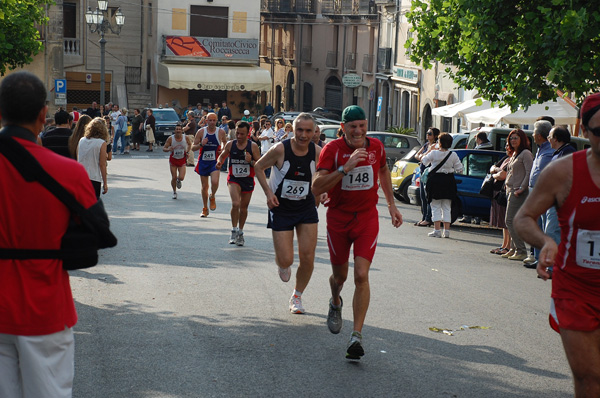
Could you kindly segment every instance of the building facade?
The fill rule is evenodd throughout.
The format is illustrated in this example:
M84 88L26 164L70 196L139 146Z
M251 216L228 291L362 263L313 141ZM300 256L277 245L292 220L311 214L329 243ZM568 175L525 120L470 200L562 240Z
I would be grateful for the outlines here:
M191 103L195 108L198 103L205 108L226 102L232 113L233 118L240 119L245 109L254 114L261 114L262 108L258 101L262 93L271 91L271 77L269 72L259 67L260 0L222 0L217 3L205 0L199 1L163 0L160 4L160 9L154 10L156 17L156 37L151 46L151 82L156 85L156 103L184 107Z

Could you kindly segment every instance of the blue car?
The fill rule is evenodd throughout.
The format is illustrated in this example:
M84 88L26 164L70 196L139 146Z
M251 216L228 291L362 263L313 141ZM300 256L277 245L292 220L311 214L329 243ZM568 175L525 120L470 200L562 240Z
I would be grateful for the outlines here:
M456 183L457 183L458 196L462 203L463 215L476 216L488 220L490 212L491 202L490 198L479 194L482 183L491 166L496 163L505 156L505 152L484 150L466 149L452 150L457 154L463 165L464 169L463 174L455 174ZM408 189L408 194L411 204L420 205L419 189L420 181L420 169L417 168L413 177L413 181L411 185Z

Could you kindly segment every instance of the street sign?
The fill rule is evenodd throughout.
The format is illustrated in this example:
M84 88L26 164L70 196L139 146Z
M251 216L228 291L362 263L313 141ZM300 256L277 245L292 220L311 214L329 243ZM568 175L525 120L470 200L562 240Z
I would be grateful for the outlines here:
M60 106L66 106L67 104L67 99L65 98L55 98L55 105Z
M92 83L92 75L93 74L89 73L87 74L86 75L86 82L87 84Z
M359 87L362 82L362 77L357 74L353 73L349 73L345 75L344 75L342 79L342 82L346 87L351 88Z
M379 117L381 112L382 104L383 97L381 96L379 97L378 98L377 107L377 111L376 116Z
M65 99L66 99L66 93L56 93L56 98Z
M67 92L67 83L66 79L56 79L55 82L55 93L62 93L66 94Z

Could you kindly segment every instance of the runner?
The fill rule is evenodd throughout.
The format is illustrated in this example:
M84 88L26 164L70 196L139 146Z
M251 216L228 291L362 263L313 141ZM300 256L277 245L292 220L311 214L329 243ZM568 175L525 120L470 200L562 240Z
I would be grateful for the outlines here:
M183 134L182 124L178 122L175 128L175 132L167 139L163 148L163 152L171 152L169 159L170 170L172 178L171 179L171 184L173 191L172 199L177 199L177 189L181 189L186 172L186 155L190 148L191 144L191 138L188 136Z
M232 228L229 243L239 246L243 246L245 242L243 230L248 213L248 208L254 188L254 177L255 175L254 166L256 162L260 157L260 151L258 145L248 140L248 134L250 127L249 123L243 121L239 121L236 126L235 130L236 140L229 141L225 146L219 157L215 168L219 170L225 159L229 158L228 186L232 202L231 215Z
M197 131L192 148L193 152L201 148L195 170L201 177L203 207L201 217L207 217L209 213L208 202L210 198L210 211L216 210L216 203L215 196L218 188L220 171L216 167L216 163L219 153L226 141L226 135L225 131L216 127L217 121L217 115L214 113L209 113L206 118L207 126L202 128ZM209 197L209 176L210 178L211 195Z
M339 333L343 323L341 313L343 303L340 293L348 275L350 246L354 244L354 281L356 287L353 300L354 327L347 350L346 358L356 360L364 355L361 333L370 299L370 291L368 273L375 252L379 228L379 220L376 206L378 202L378 177L385 197L394 228L402 225L402 216L395 205L391 183L390 171L387 166L385 151L380 140L366 138L367 122L363 108L353 105L346 108L342 114L342 127L346 135L327 144L322 150L315 179L311 187L316 195L328 191L330 199L327 205L327 227L328 243L333 272L329 280L332 294L330 301L327 322L330 331L335 334Z
M290 299L289 308L292 313L303 314L305 310L302 304L301 297L310 280L313 270L318 228L318 217L314 195L311 191L311 183L321 149L311 142L317 124L310 114L300 113L294 121L295 137L276 144L256 163L255 169L257 178L267 197L268 215L267 228L272 229L275 258L281 280L288 283L292 272L291 268L294 258L293 242L295 229L298 242L299 265L297 270L295 288ZM268 183L264 170L272 167L273 171Z
M574 377L575 397L600 397L600 288L600 92L586 97L580 110L582 131L591 144L589 149L566 156L550 163L541 173L532 191L515 218L514 225L517 231L530 244L541 249L537 267L538 275L545 280L549 279L548 267L553 266L550 324L553 329L560 333L565 352ZM558 247L553 238L543 233L537 223L537 218L552 206L556 206L561 232L561 239Z

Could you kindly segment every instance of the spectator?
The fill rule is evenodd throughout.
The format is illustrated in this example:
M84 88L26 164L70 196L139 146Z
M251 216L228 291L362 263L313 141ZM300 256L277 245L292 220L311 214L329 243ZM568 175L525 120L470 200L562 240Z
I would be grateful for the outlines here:
M422 175L426 167L422 162L422 158L434 148L437 144L438 138L440 134L440 130L434 127L430 127L426 133L427 142L422 146L415 156L415 159L420 162L420 171ZM419 193L421 204L422 219L413 225L427 227L433 225L431 207L426 195L424 183L419 185Z
M88 123L85 129L85 136L78 141L78 162L82 164L86 170L92 183L97 198L99 198L101 193L106 194L108 190L107 181L107 146L110 139L107 127L104 121L100 118L95 118Z
M56 128L45 133L41 139L41 145L57 153L66 157L71 157L69 150L69 139L72 134L72 131L70 127L70 114L63 110L61 110L55 113L54 117Z
M31 259L0 259L1 276L0 281L0 397L71 397L74 372L74 338L72 328L78 321L67 270L63 270L63 261L57 258ZM0 84L0 112L3 126L0 135L18 142L35 158L48 173L87 209L97 202L85 169L75 161L36 145L36 139L43 127L47 110L46 101L47 95L43 82L29 72L15 72L5 77ZM6 158L0 155L0 195L3 199L0 209L0 247L11 249L38 249L59 250L63 236L71 218L71 211L41 184L26 182Z
M510 251L502 255L502 257L520 261L524 260L527 256L527 251L524 242L514 228L513 221L515 216L527 197L528 193L529 179L533 162L533 156L530 150L529 141L523 131L519 129L515 129L510 132L507 140L514 151L508 166L508 170L505 185L507 197L507 208L505 218L506 224L511 236L512 242Z
M93 119L87 115L81 115L70 138L68 143L69 149L70 154L73 159L77 159L77 151L79 140L83 137L85 133L85 129L87 124Z
M254 117L250 116L250 111L248 110L244 110L244 115L241 120L246 122L251 123L253 122L253 118Z
M218 112L218 116L219 120L222 120L223 116L227 116L228 120L230 120L232 119L232 115L231 111L227 106L227 104L225 100L224 102L223 100L222 105Z
M101 116L100 109L98 109L98 105L97 102L93 101L90 107L89 106L85 112L85 113L92 118Z
M504 191L504 183L507 173L506 171L512 155L514 151L507 141L505 146L506 150L506 156L499 161L495 165L491 166L490 172L494 180L494 187L491 201L490 218L489 225L493 227L502 228L503 232L503 242L502 246L495 249L490 250L490 253L502 255L508 252L511 246L511 241L510 234L506 226L505 218L506 208L506 204L497 202L497 196L500 191Z
M274 114L274 109L271 104L272 103L268 103L266 107L265 105L264 111L264 114L270 117L271 116Z
M133 144L132 151L140 151L140 146L143 142L144 138L144 132L142 131L142 127L144 120L143 116L141 115L140 110L136 108L134 111L134 116L131 122L132 130L131 128L132 134L132 140Z
M494 150L494 146L493 145L489 140L487 136L487 133L482 131L482 132L477 133L476 138L476 145L474 149L487 150Z

